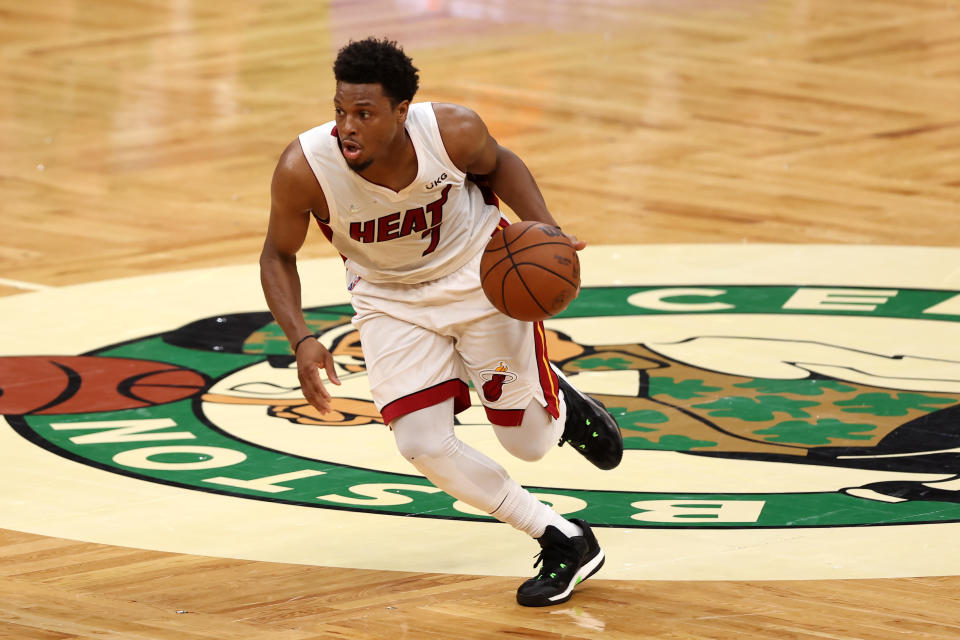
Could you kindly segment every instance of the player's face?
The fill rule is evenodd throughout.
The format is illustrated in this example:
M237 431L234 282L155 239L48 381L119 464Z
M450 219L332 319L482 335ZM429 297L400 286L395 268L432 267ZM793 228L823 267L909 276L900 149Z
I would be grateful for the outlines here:
M370 166L374 161L387 155L403 129L408 101L403 101L394 107L379 84L354 84L338 82L334 98L335 118L341 149L346 162L354 171L361 172Z

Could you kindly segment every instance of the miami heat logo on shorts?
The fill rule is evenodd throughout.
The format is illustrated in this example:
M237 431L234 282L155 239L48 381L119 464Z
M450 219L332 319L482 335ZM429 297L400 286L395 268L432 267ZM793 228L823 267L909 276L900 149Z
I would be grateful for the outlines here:
M480 375L483 381L482 388L483 397L490 402L495 402L502 396L503 386L517 380L518 376L509 370L508 366L501 360L495 369L491 369L481 370Z

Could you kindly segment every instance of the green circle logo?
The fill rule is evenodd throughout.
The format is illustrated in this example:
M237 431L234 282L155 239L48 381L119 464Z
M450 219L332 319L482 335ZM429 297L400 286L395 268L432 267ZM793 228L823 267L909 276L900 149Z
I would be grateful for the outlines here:
M915 338L950 334L960 316L960 292L935 289L694 283L681 286L587 286L565 312L547 322L549 354L577 386L604 402L621 424L626 450L622 466L601 479L578 482L584 463L564 448L557 452L556 470L530 489L562 512L608 527L714 529L843 527L940 523L960 521L960 493L951 484L960 472L960 363L943 357ZM21 436L62 457L133 478L205 492L306 507L425 518L492 522L405 469L368 394L364 360L348 303L318 306L305 310L308 323L333 353L344 385L332 386L334 413L321 416L301 398L291 349L267 312L229 313L203 318L166 332L97 349L80 356L15 356L0 360L0 412ZM459 416L461 437L477 437L485 421L476 396L473 408Z

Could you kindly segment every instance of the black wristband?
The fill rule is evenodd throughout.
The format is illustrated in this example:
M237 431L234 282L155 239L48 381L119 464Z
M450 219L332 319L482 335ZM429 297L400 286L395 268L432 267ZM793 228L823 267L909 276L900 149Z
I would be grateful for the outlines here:
M299 347L306 339L311 338L317 338L317 334L307 334L298 340L294 347L293 351L296 356L297 351Z

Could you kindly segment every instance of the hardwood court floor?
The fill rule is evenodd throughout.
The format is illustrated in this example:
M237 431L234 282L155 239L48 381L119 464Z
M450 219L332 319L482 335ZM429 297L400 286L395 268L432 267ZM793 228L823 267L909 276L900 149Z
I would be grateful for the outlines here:
M330 118L331 58L348 39L381 33L401 41L422 71L421 99L464 103L477 110L500 141L525 159L565 228L592 243L761 242L957 246L960 202L960 6L950 0L596 1L483 2L444 0L304 3L288 0L234 3L169 0L0 2L0 295L105 279L255 261L263 235L270 175L279 152L297 133ZM569 604L549 610L522 610L512 602L517 579L344 570L176 555L0 531L0 638L459 638L463 637L838 638L960 638L957 577L821 582L637 582L590 580ZM334 255L317 233L303 250L306 257Z
M78 543L8 532L4 535L0 585L0 637L21 639L112 638L149 638L185 640L216 638L302 640L325 638L477 638L500 637L539 638L730 638L946 638L958 636L953 578L800 582L662 582L590 581L572 602L548 609L524 609L513 604L514 579L333 569L164 554Z

